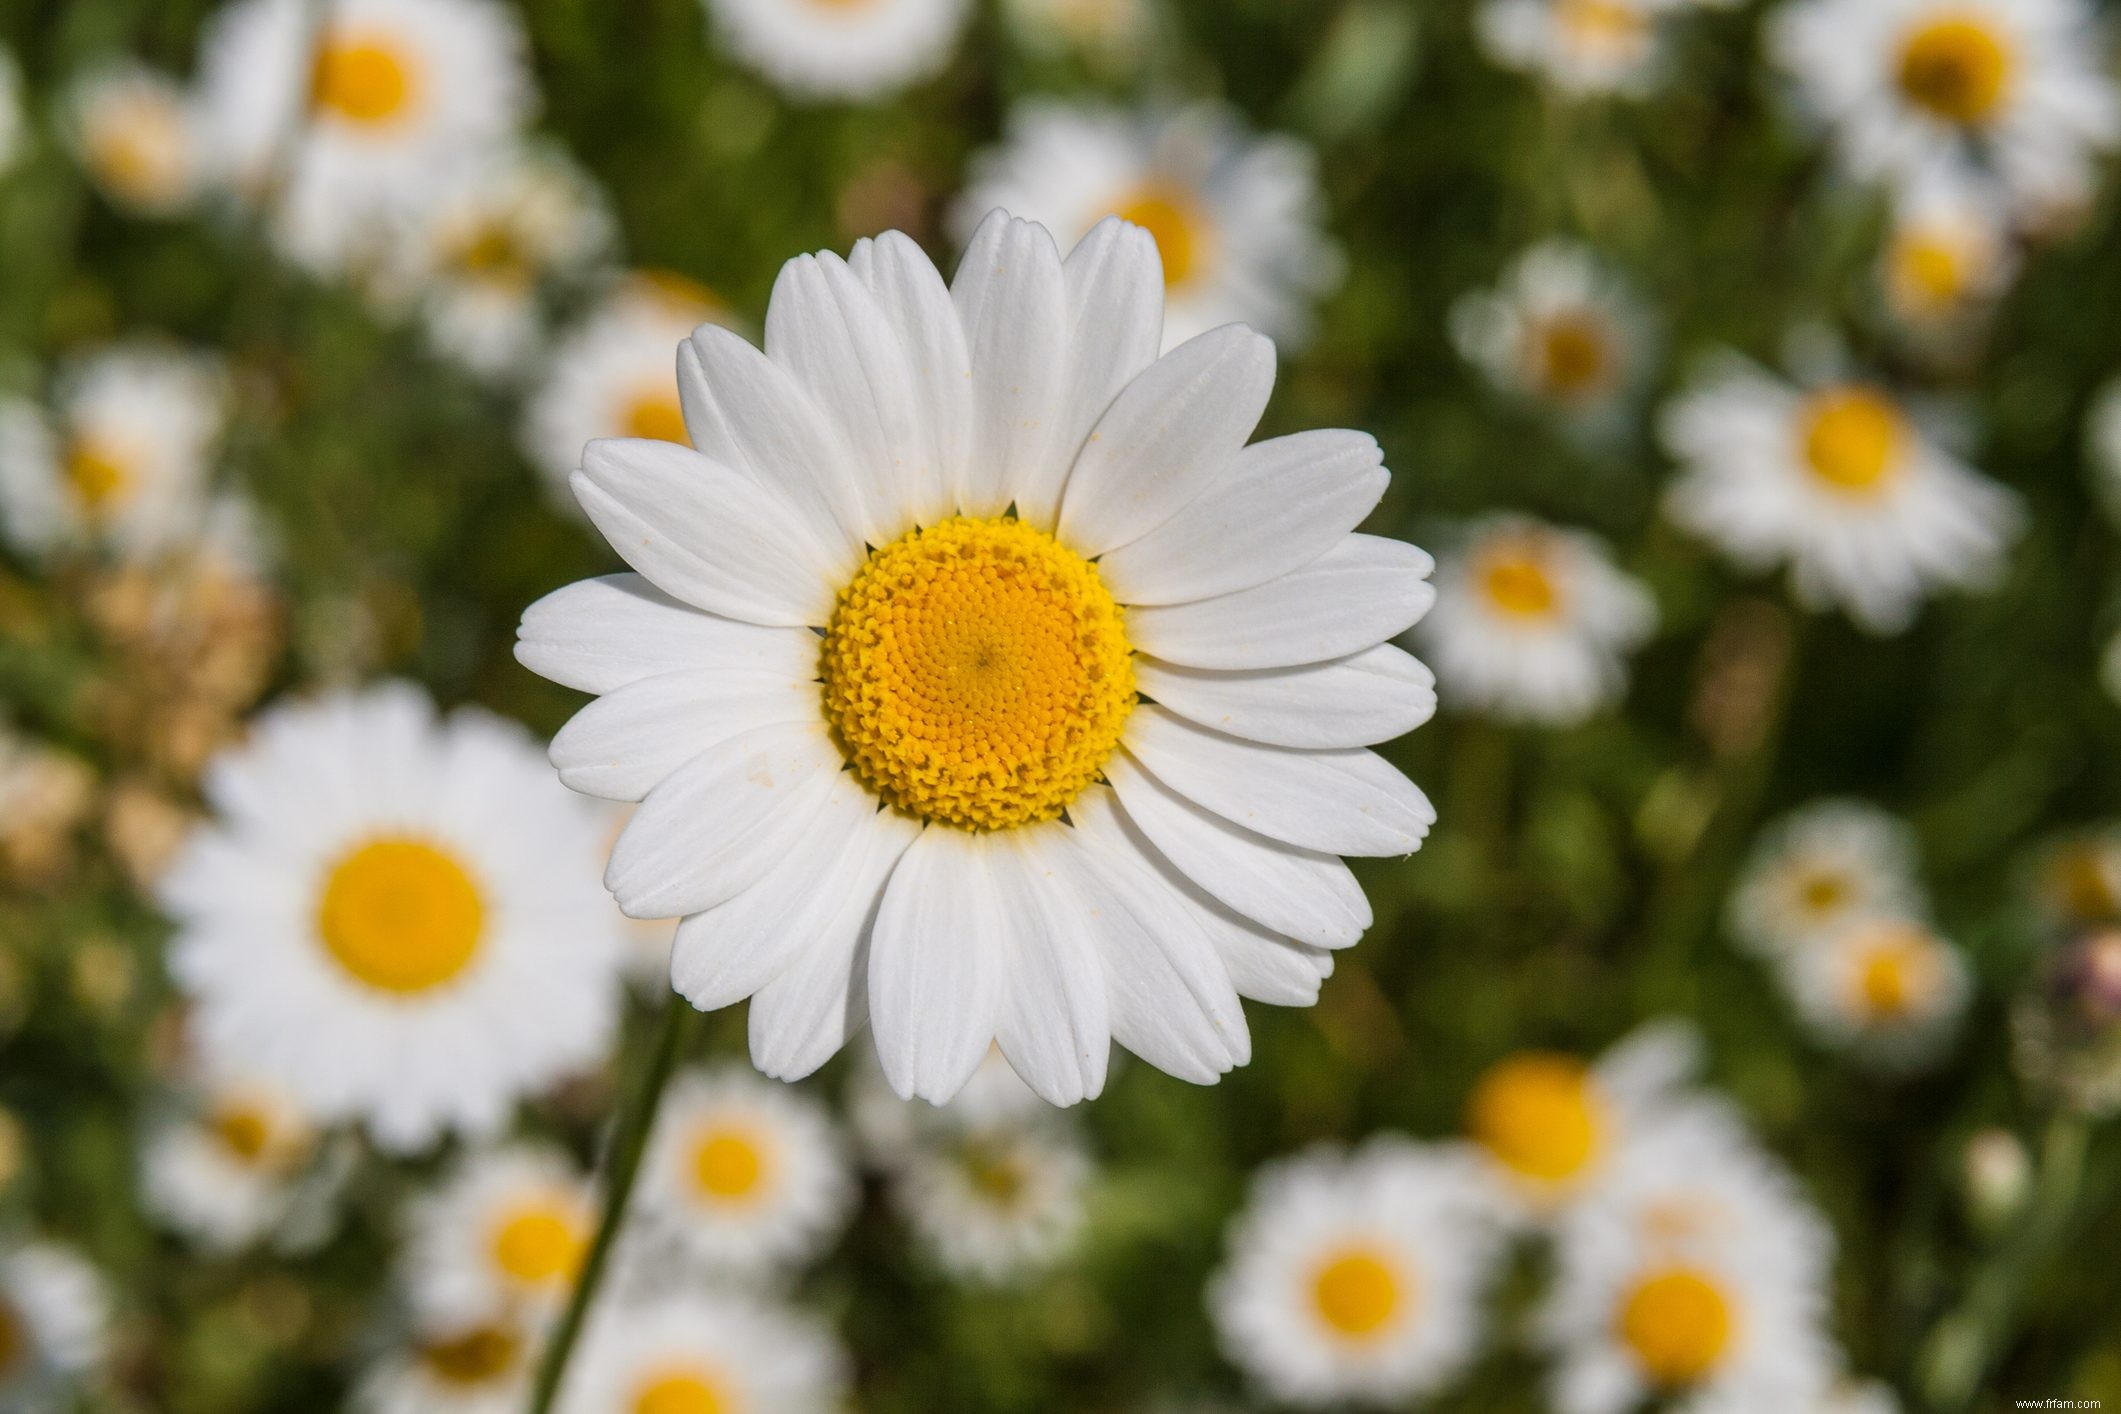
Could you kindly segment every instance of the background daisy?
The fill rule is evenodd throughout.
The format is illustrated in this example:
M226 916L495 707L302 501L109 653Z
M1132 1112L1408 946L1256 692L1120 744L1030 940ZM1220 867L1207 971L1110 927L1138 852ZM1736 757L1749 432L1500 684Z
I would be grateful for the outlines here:
M77 76L68 89L62 114L63 131L75 157L113 205L143 216L169 216L185 208L197 194L202 162L189 96L172 80L148 68L125 60L99 64Z
M717 37L735 54L796 96L817 99L861 100L874 98L934 74L946 64L968 13L967 0L704 0Z

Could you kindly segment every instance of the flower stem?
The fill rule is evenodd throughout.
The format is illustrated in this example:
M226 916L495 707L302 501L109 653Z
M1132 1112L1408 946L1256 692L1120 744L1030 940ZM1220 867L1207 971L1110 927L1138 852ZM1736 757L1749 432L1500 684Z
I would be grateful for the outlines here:
M529 1405L530 1414L548 1414L560 1387L570 1357L620 1231L645 1147L663 1094L692 1021L700 1013L674 993L667 998L653 1050L614 1131L604 1161L605 1198L596 1234L566 1307L541 1356Z

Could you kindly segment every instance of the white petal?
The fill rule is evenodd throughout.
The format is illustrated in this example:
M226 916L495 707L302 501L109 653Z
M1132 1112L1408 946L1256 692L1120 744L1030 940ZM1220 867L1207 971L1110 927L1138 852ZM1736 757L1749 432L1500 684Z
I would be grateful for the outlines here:
M1431 557L1414 546L1381 537L1353 535L1312 563L1270 582L1227 595L1174 606L1130 609L1126 627L1132 645L1144 653L1186 666L1230 670L1294 666L1343 657L1389 639L1417 622L1434 601Z
M869 1007L872 1031L885 1076L898 1095L942 1104L954 1096L975 1072L994 1038L1005 994L1007 918L985 857L993 844L988 838L955 828L931 826L904 853L888 882L872 933L869 962Z
M1065 284L1059 255L1046 228L995 211L980 226L963 256L951 293L964 328L973 380L971 440L954 495L960 511L988 517L1002 511L1012 498L1015 480L1036 469L1054 434L1054 418L1061 390L1068 323Z
M824 803L840 767L839 754L819 724L764 726L701 752L651 790L622 833L612 853L604 881L628 916L652 919L692 914L729 899L758 879L792 846Z
M736 471L673 443L636 439L589 442L582 467L569 481L582 507L620 556L663 591L698 608L753 623L787 627L825 623L841 580L802 531L787 503Z
M1258 423L1273 388L1275 361L1273 342L1240 325L1230 325L1200 335L1162 357L1122 389L1091 433L1068 480L1059 523L1059 535L1082 554L1095 556L1134 540L1157 527L1226 472Z
M1098 563L1102 577L1122 603L1156 605L1193 601L1256 586L1306 565L1332 549L1376 507L1389 481L1377 442L1365 433L1318 429L1246 446L1199 496L1141 538L1107 553Z
M964 329L944 280L919 246L902 232L893 231L856 244L849 267L870 288L886 318L900 338L913 383L913 394L929 444L926 463L910 468L907 478L908 512L919 525L934 524L949 512L951 490L960 483L970 442L973 382Z
M1307 666L1225 674L1137 658L1137 683L1142 694L1202 726L1269 745L1313 749L1367 745L1396 738L1426 722L1436 709L1434 674L1414 657L1389 644L1380 644L1349 657Z
M819 652L817 636L804 629L771 628L705 613L666 595L636 573L623 573L576 582L544 596L524 611L515 654L524 667L564 686L600 695L653 675L698 668L762 672L794 677L815 676Z
M1108 760L1104 769L1130 821L1174 867L1232 910L1277 932L1320 947L1337 948L1354 944L1374 919L1363 892L1343 861L1329 854L1291 848L1238 828L1187 800L1119 753Z
M1162 782L1203 807L1244 828L1297 847L1345 855L1403 855L1415 852L1435 819L1433 807L1417 787L1381 757L1367 750L1299 751L1264 746L1205 730L1152 704L1143 704L1130 716L1123 741L1126 751Z
M759 726L815 720L819 712L819 685L770 674L713 669L667 673L622 687L583 708L554 738L548 753L564 784L582 793L617 800L638 801L666 776L707 747Z
M1052 1104L1063 1107L1100 1094L1104 1084L1112 1037L1112 1022L1098 946L1079 914L1079 903L1053 874L1052 856L1066 847L1065 826L1048 826L1043 840L1026 839L1027 831L1011 831L999 836L987 855L1003 907L1005 933L995 942L1008 950L1008 977L995 1037L1007 1061L1031 1089Z

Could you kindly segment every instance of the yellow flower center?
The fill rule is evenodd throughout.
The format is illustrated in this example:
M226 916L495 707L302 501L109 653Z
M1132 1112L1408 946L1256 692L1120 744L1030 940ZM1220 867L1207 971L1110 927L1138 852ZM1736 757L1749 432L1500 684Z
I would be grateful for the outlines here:
M1889 925L1876 930L1856 945L1863 951L1853 977L1854 1009L1871 1021L1888 1022L1904 1017L1924 1000L1934 985L1933 940L1921 930L1905 925Z
M120 195L135 201L158 201L174 196L184 161L184 134L177 116L161 104L144 100L130 100L91 121L83 140L87 162L100 181Z
M226 1105L217 1110L210 1121L210 1128L225 1148L239 1160L247 1164L254 1164L264 1156L273 1139L274 1127L271 1118L262 1108L237 1102Z
M1565 401L1580 400L1604 389L1611 380L1611 346L1604 327L1586 312L1558 316L1537 327L1530 355L1535 385L1547 395Z
M451 1338L426 1345L421 1352L421 1358L432 1374L445 1383L463 1386L476 1386L495 1381L513 1370L521 1350L521 1342L512 1332L498 1326L479 1326Z
M962 1157L966 1178L975 1192L998 1208L1006 1210L1016 1207L1028 1190L1031 1176L1023 1154L1013 1147L1003 1143L979 1142L968 1145Z
M1963 247L1941 232L1916 229L1904 232L1893 243L1888 262L1891 290L1902 305L1921 312L1948 308L1962 299L1971 281L1972 272Z
M1405 1304L1404 1278L1397 1265L1370 1247L1354 1247L1332 1255L1319 1266L1312 1279L1312 1300L1320 1318L1336 1333L1354 1340L1374 1336L1392 1322Z
M927 819L974 830L999 829L1054 818L1099 775L1136 700L1134 670L1121 612L1093 566L1046 534L1012 518L959 518L912 531L874 553L839 596L824 637L821 672L825 715L859 777L885 801Z
M1665 1390L1694 1384L1712 1371L1730 1343L1734 1325L1732 1304L1719 1284L1711 1276L1689 1267L1672 1267L1639 1279L1626 1297L1620 1316L1620 1336L1652 1382Z
M1183 188L1167 181L1147 184L1116 205L1116 215L1148 231L1158 248L1168 288L1182 287L1199 272L1207 252L1208 226L1193 195Z
M357 847L338 862L326 880L317 922L326 951L355 979L382 991L409 996L435 987L457 976L472 960L483 934L485 908L479 891L461 862L431 844L411 838L382 838Z
M357 125L372 127L388 124L402 116L413 101L415 86L414 63L391 38L372 34L331 36L318 54L312 80L312 96L316 107Z
M658 440L690 446L680 400L675 388L658 384L637 390L625 405L622 417L622 436Z
M1845 904L1853 891L1848 880L1837 872L1821 869L1808 873L1800 878L1796 892L1802 908L1815 917L1831 914Z
M1821 392L1808 401L1803 413L1803 450L1807 465L1817 479L1835 491L1852 496L1875 495L1901 469L1906 433L1903 417L1891 401L1873 389L1849 385Z
M756 1136L742 1129L717 1127L702 1133L695 1141L692 1152L692 1175L699 1191L714 1201L741 1202L759 1195L768 1167L766 1148Z
M129 459L109 445L90 438L77 438L66 448L63 473L85 513L93 519L107 514L123 501L134 483Z
M504 221L492 220L475 227L457 244L451 255L451 263L467 277L491 284L515 287L527 285L533 277L535 262L515 231Z
M1573 1057L1532 1051L1508 1058L1491 1068L1476 1085L1470 1101L1469 1125L1474 1138L1505 1166L1525 1178L1544 1183L1561 1183L1579 1175L1602 1150L1605 1127L1603 1104L1594 1089L1587 1066Z
M22 1318L10 1302L0 1297L0 1377L11 1375L23 1357L29 1343Z
M1547 567L1543 547L1527 538L1513 537L1485 549L1479 556L1474 578L1493 608L1514 619L1541 620L1554 616L1560 603L1559 588Z
M1648 34L1646 17L1639 5L1618 0L1560 0L1555 16L1561 31L1571 48L1584 55L1607 58L1622 58L1640 49Z
M2063 910L2078 920L2093 921L2109 918L2121 911L2121 894L2117 891L2102 850L2093 845L2075 844L2063 849L2050 867L2051 889Z
M585 1235L573 1207L561 1199L547 1198L526 1203L505 1215L492 1234L492 1255L497 1266L509 1277L525 1285L542 1286L572 1280L584 1251Z
M2005 99L2013 77L2014 57L2005 39L1985 17L1962 12L1938 17L1912 30L1904 40L1898 61L1897 82L1907 99L1936 116L1962 126L1977 126L1992 118Z
M630 1414L733 1414L739 1405L719 1379L703 1371L687 1369L658 1374L643 1382L635 1392Z

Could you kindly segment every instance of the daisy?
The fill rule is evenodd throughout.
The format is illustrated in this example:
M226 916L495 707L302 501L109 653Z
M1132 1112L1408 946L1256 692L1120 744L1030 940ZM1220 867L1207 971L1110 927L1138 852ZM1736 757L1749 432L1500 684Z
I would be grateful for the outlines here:
M1865 917L1918 912L1923 905L1913 833L1905 823L1867 803L1854 800L1818 800L1786 815L1763 832L1739 878L1730 902L1729 927L1744 947L1765 958L1792 955L1822 935Z
M1045 225L1063 244L1079 240L1111 214L1149 231L1161 260L1165 294L1164 339L1166 348L1227 323L1244 322L1292 350L1309 339L1316 302L1339 287L1345 266L1340 251L1328 235L1315 151L1288 135L1254 136L1237 110L1217 105L1131 111L1097 103L1069 104L1039 101L1013 110L1004 142L973 159L969 186L954 205L953 217L960 239L970 238L997 206Z
M415 1310L447 1329L465 1328L497 1313L547 1314L569 1294L594 1230L596 1217L589 1182L570 1158L548 1147L519 1144L468 1154L438 1187L421 1198L412 1214L405 1252L408 1290Z
M1484 0L1475 14L1475 33L1491 61L1502 67L1536 75L1560 92L1573 97L1612 95L1639 96L1651 90L1663 76L1663 48L1657 25L1663 4L1650 0Z
M275 234L287 256L310 270L329 273L367 262L385 244L395 215L424 206L448 189L462 161L513 136L535 104L520 26L511 10L495 0L335 0L319 31L307 0L237 0L216 13L203 38L199 80L202 150L213 155L215 180L246 201L276 197Z
M2080 0L1792 0L1769 19L1768 48L1796 80L1811 110L1831 126L1842 162L1859 178L1907 182L1945 162L1993 177L2020 211L2077 204L2091 186L2093 157L2121 140L2121 101L2101 67L2091 8Z
M1556 1274L1539 1322L1541 1336L1559 1355L1549 1394L1556 1414L1624 1414L1653 1397L1680 1414L1729 1409L1811 1410L1828 1387L1837 1360L1821 1326L1832 1237L1780 1170L1753 1151L1733 1124L1685 1121L1669 1125L1631 1148L1613 1182L1599 1198L1568 1215L1556 1236Z
M1442 1385L1472 1360L1483 1335L1482 1305L1500 1253L1500 1229L1491 1219L1488 1184L1455 1154L1393 1138L1378 1138L1349 1153L1320 1148L1263 1167L1255 1177L1247 1206L1232 1225L1224 1267L1212 1277L1206 1300L1225 1355L1281 1402L1311 1406L1350 1402L1400 1406Z
M854 101L874 100L941 72L954 50L970 9L967 0L703 0L717 36L733 53L799 98Z
M516 1414L525 1406L537 1348L531 1331L514 1318L502 1317L431 1328L376 1361L356 1383L351 1406L361 1414Z
M1002 11L1015 37L1026 49L1046 57L1077 53L1110 70L1129 68L1137 63L1156 19L1151 0L1006 0Z
M285 1089L267 1076L196 1066L181 1085L182 1107L158 1119L151 1128L142 1153L144 1199L149 1210L165 1224L212 1251L233 1252L269 1238L282 1248L301 1249L327 1237L345 1164L328 1159L325 1138Z
M1814 1032L1829 1045L1853 1049L1885 1064L1912 1066L1929 1060L1948 1040L1966 1006L1971 985L1961 953L1926 925L1903 917L1882 916L1853 922L1824 936L1789 961L1788 982L1799 1011Z
M147 343L117 345L77 359L59 374L49 412L23 399L0 400L0 530L15 548L33 556L99 547L129 560L158 557L207 535L225 539L242 514L210 491L214 454L226 417L225 376L212 357Z
M401 1152L426 1146L447 1131L491 1134L517 1100L597 1060L616 1021L616 927L593 874L597 812L555 786L522 728L470 708L441 719L423 691L401 683L275 708L256 720L248 743L221 753L209 767L203 789L214 816L191 836L161 884L164 905L178 922L171 968L197 1005L201 1039L213 1059L273 1073L320 1120L363 1119L379 1145Z
M1440 561L1436 576L1438 605L1419 630L1419 641L1436 664L1446 696L1463 706L1507 719L1561 726L1577 723L1618 700L1626 686L1625 655L1642 644L1656 627L1656 604L1643 585L1614 566L1603 543L1587 533L1560 528L1523 516L1499 513L1468 526L1463 545Z
M1522 254L1493 289L1461 297L1451 311L1451 333L1460 352L1504 392L1540 404L1575 422L1595 424L1618 416L1648 370L1650 340L1646 317L1633 290L1589 248L1567 241L1547 241Z
M1952 174L1947 168L1920 179L1895 203L1890 233L1880 257L1879 276L1888 311L1903 327L1933 336L1960 325L1995 302L2016 275L2017 261L2006 216L1987 189Z
M594 439L616 437L644 438L684 443L686 434L671 351L703 323L728 321L726 309L708 290L682 277L659 271L641 271L625 279L553 348L541 385L526 402L521 437L526 454L569 508L575 503L566 490L567 479L580 464L583 445Z
M671 1238L709 1266L727 1271L752 1272L796 1266L817 1255L845 1225L855 1194L844 1145L826 1113L814 1099L735 1068L721 1068L682 1076L673 1083L661 1107L643 1170L643 1213L666 1228Z
M591 1321L559 1406L567 1414L703 1414L707 1411L770 1411L774 1414L831 1414L844 1406L845 1358L817 1322L756 1295L697 1291L664 1296L653 1301L608 1305Z
M1393 856L1417 849L1434 815L1426 798L1365 744L1401 734L1428 714L1426 673L1386 642L1429 607L1431 560L1414 546L1350 533L1383 492L1377 445L1359 433L1307 433L1244 446L1272 387L1273 345L1232 325L1157 358L1159 287L1149 235L1115 220L1087 237L1064 266L1045 229L998 213L974 240L951 292L912 241L896 234L784 267L766 323L767 354L707 325L680 352L686 421L698 448L633 439L592 443L572 484L590 518L637 571L560 589L526 612L517 656L556 682L608 695L579 714L552 744L563 781L590 794L644 801L615 848L605 880L630 916L679 915L672 983L702 1010L748 998L753 1061L782 1079L810 1073L867 1018L893 1089L941 1103L959 1090L995 1041L1029 1085L1056 1105L1099 1094L1113 1040L1173 1075L1206 1084L1250 1056L1239 993L1285 1002L1313 995L1319 950L1353 943L1371 914L1338 854Z
M62 104L61 127L70 150L105 197L119 209L142 216L169 216L187 207L196 193L202 159L189 98L173 79L136 63L122 60L103 63L79 75L69 86Z
M1074 1127L1056 1122L970 1127L950 1139L927 1142L907 1153L892 1174L892 1195L927 1255L946 1273L960 1279L991 1284L1013 1282L1055 1266L1075 1251L1086 1223L1086 1198L1098 1172L1085 1143Z
M1810 608L1838 605L1870 633L1895 634L1910 625L1923 599L1941 588L1982 588L1996 578L2022 518L2017 498L1932 442L1897 399L1868 381L1846 381L1800 391L1742 360L1727 357L1670 406L1663 421L1663 439L1684 472L1666 499L1668 512L1680 525L1712 541L1743 568L1757 570L1787 561L1796 596Z
M61 1406L65 1392L103 1358L110 1298L101 1275L70 1250L50 1244L34 1242L0 1249L0 1409L27 1412Z
M2032 889L2046 918L2065 929L2121 922L2121 829L2110 825L2075 832L2040 849Z

